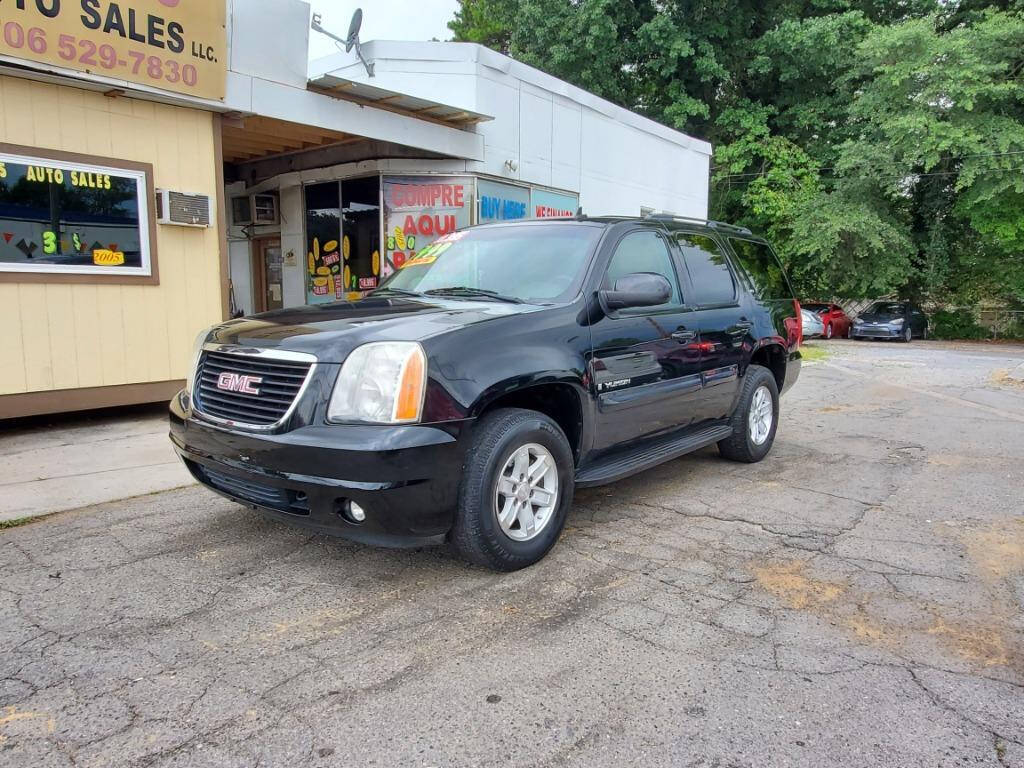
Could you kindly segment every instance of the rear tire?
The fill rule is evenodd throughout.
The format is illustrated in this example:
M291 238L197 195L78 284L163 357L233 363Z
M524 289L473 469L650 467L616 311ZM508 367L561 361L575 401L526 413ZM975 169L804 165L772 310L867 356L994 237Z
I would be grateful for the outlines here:
M464 467L454 524L450 534L450 543L461 556L473 563L498 571L513 571L532 565L544 557L559 537L572 502L574 487L574 460L568 441L559 426L546 415L529 409L497 409L483 416L476 426ZM555 462L542 473L548 483L547 490L541 489L535 497L530 478L520 479L515 461L517 453L526 456L528 476L545 468L544 460ZM546 499L551 487L554 479L554 499L545 515L545 505L534 504L535 499ZM504 523L498 517L506 510L514 514L516 508L523 511ZM533 521L537 530L532 535L526 519ZM515 495L525 482L522 500ZM556 473L555 479L545 473Z
M770 452L776 434L779 414L779 395L775 378L771 371L761 365L751 365L747 368L737 406L730 419L733 435L717 443L720 455L730 460L747 463L758 463ZM760 408L762 415L770 415L770 422L767 427L762 423L755 429L755 424L760 421L757 413Z

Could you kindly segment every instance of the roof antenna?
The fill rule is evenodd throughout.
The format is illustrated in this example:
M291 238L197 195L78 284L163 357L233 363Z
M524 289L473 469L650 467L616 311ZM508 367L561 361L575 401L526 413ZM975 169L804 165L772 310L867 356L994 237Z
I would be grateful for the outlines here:
M316 31L332 39L339 48L343 45L346 53L350 53L354 46L358 57L364 66L369 77L374 77L374 64L367 61L362 53L359 38L359 34L362 22L363 13L361 8L357 8L352 16L347 36L343 39L323 28L322 23L322 15L318 13L313 13L311 28Z
M573 218L577 221L582 221L587 219L586 215L584 214L582 206L579 206L576 213Z

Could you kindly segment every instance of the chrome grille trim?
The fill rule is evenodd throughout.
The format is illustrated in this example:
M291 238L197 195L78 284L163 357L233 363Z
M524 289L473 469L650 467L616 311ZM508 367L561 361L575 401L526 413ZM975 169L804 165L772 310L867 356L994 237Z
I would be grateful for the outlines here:
M312 354L227 344L205 343L194 376L194 390L191 394L193 414L200 419L224 427L256 432L271 432L280 428L292 415L307 389L317 369L317 358ZM204 385L203 368L209 353L242 357L239 362L258 365L262 362L271 364L277 362L308 365L308 367L296 392L282 415L272 423L252 423L242 420L225 418L204 410ZM247 407L254 411L267 410L277 412L287 394L283 392L278 392L262 401L257 395ZM291 378L290 374L285 371L274 375ZM294 378L298 379L301 374L295 373ZM214 391L212 398L219 397ZM214 405L218 409L227 407Z

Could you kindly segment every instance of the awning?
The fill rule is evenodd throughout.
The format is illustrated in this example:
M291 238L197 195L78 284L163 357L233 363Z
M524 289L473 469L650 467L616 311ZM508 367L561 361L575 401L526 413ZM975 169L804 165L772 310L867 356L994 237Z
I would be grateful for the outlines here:
M492 120L492 116L416 97L342 77L337 74L326 73L309 80L309 89L328 95L387 110L394 111L424 119L432 120L456 127L466 127L480 122Z
M332 130L260 116L236 117L228 115L223 119L222 132L224 160L228 162L244 162L272 155L326 147L362 141L363 137Z

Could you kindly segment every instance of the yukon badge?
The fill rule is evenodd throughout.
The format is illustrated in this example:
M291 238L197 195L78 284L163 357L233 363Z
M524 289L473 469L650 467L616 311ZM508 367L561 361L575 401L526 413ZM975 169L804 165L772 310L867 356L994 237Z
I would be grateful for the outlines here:
M262 383L262 376L245 375L231 372L221 372L217 381L217 388L223 390L251 395L259 395L259 390L258 385Z

